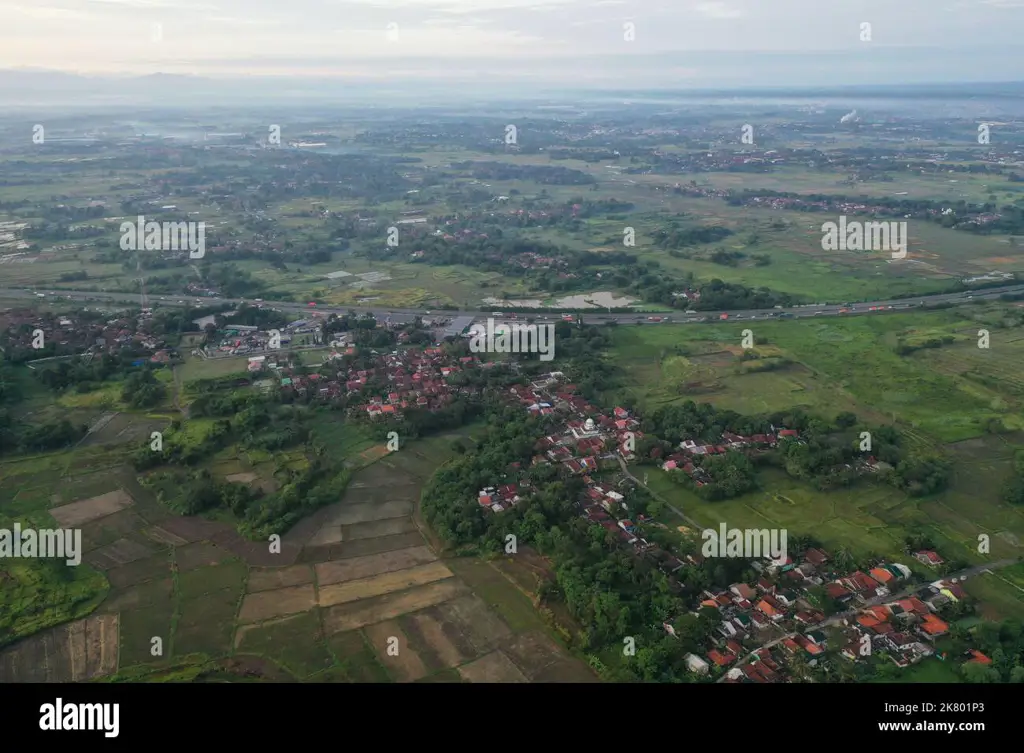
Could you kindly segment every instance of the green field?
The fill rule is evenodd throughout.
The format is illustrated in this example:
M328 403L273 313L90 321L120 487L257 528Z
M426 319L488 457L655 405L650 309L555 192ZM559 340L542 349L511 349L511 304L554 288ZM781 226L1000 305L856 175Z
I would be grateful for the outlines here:
M627 390L645 411L687 399L754 415L801 407L828 417L850 410L864 423L896 423L909 446L944 451L953 463L950 487L938 495L915 499L883 483L865 480L850 489L821 492L774 469L759 472L760 489L737 498L710 503L672 482L660 468L649 471L649 487L704 526L775 527L818 537L827 547L845 548L861 556L873 554L908 560L902 549L904 536L924 531L947 556L978 563L1023 555L1024 512L1000 501L1001 486L1011 475L1013 451L1024 443L1021 433L988 434L983 426L986 418L998 418L1006 430L1019 430L1024 424L1014 366L1021 358L1020 328L997 329L1008 309L994 305L960 310L814 321L756 322L708 326L616 328L611 359L627 372ZM743 373L749 362L739 360L741 331L748 328L767 342L754 348L764 359L789 359L791 363L774 371ZM954 343L898 356L892 347L937 335L953 334ZM969 335L979 327L968 315L992 327L991 348L978 350ZM978 555L977 542L980 534L991 536L991 554ZM994 605L1016 595L1002 585L992 598Z

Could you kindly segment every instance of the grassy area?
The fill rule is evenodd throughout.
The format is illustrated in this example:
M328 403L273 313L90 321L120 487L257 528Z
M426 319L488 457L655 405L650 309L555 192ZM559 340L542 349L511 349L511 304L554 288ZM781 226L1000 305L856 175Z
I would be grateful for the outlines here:
M645 411L688 399L754 415L800 407L830 417L849 410L866 423L898 423L909 446L944 451L954 464L951 486L940 494L916 500L887 485L865 480L850 489L821 492L778 471L761 472L759 490L734 499L709 504L675 483L660 468L649 471L649 486L703 525L759 528L772 526L819 537L828 547L845 547L858 554L883 554L904 560L903 539L912 532L926 532L946 554L972 562L1020 556L1024 530L1024 512L1000 502L1001 487L1010 474L1015 435L985 434L983 419L998 417L1006 428L1019 428L1022 417L1018 383L1011 369L1022 348L1018 330L993 328L989 351L973 348L967 334L986 322L997 322L1007 308L988 306L959 310L817 321L756 322L709 326L618 328L611 358L626 370L629 391ZM790 364L768 372L746 372L739 345L743 328L766 342L754 348L764 359L788 359ZM953 343L900 356L894 346L949 334ZM978 535L991 536L991 555L977 554Z

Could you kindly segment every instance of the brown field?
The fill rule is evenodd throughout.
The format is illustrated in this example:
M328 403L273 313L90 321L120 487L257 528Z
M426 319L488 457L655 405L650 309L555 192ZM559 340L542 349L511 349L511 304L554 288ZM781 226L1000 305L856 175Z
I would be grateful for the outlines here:
M510 628L488 609L487 605L473 593L445 604L440 605L438 610L443 620L455 624L479 655L486 653L511 634Z
M376 598L365 604L342 604L323 610L324 632L328 634L353 630L439 604L467 593L469 588L455 578Z
M255 473L248 472L246 473L237 473L226 476L226 481L234 483L241 483L248 484L258 479L260 477Z
M508 600L533 584L512 585L508 574L477 560L440 559L418 529L414 517L421 478L386 459L357 473L341 502L322 509L302 521L283 537L281 554L270 554L266 542L247 542L230 523L191 517L176 517L153 501L129 471L119 477L117 468L79 478L63 493L50 495L54 518L67 527L83 523L84 560L105 574L112 588L91 618L46 631L0 651L0 681L70 682L108 676L122 668L160 665L150 652L151 636L162 637L172 657L201 652L214 660L235 651L262 657L302 679L350 682L461 682L565 682L594 680L592 672L547 636L539 616L525 620L532 611L528 597L514 603ZM389 657L387 638L398 640L398 655ZM479 577L474 562L494 578ZM250 474L235 474L232 480L245 482Z
M372 463L389 454L389 451L385 445L379 445L364 451L359 454L360 461L353 464L357 466Z
M182 546L188 543L188 541L158 526L154 526L143 530L143 534L157 542L169 546Z
M48 630L18 643L0 653L0 677L6 682L26 682L59 683L84 681L113 674L117 668L119 632L119 617L114 615L97 615Z
M62 528L77 528L83 524L112 514L131 506L133 502L132 497L122 490L118 490L87 499L50 509L50 513Z
M469 682L484 683L525 683L530 682L527 678L505 654L500 651L494 651L460 668L459 672L463 679Z
M417 531L417 527L411 517L399 517L390 519L371 521L341 527L342 535L342 541L349 541L381 537Z
M400 627L395 621L387 621L367 627L364 631L370 644L378 656L380 662L395 679L401 682L413 682L427 675L428 669L419 655L409 645L409 641ZM393 639L397 639L397 655L389 655L389 645L394 644ZM395 649L391 649L393 654Z
M465 640L459 641L463 646L457 645L455 636L451 633L457 633L453 626L443 623L430 609L412 615L408 618L421 640L438 659L444 667L453 668L473 659L475 655Z
M395 551L322 563L315 566L317 582L320 587L346 581L360 579L421 565L435 561L438 557L426 546L420 546Z
M343 506L331 517L330 524L336 526L350 525L412 515L416 503L412 500L391 500L380 503L367 503L347 505Z
M544 634L538 631L533 631L514 636L504 644L503 650L531 681L536 681L539 676L562 661L564 655L556 644Z
M452 572L439 561L427 564L363 579L319 587L319 602L321 606L326 607L384 595L443 580L453 576Z
M133 509L125 509L100 519L95 520L82 526L82 539L83 551L88 552L112 543L121 538L139 530L145 523L144 519Z
M408 532L371 539L367 539L345 542L331 546L330 551L330 559L342 559L398 550L423 545L423 538L417 530Z
M249 574L247 590L251 593L313 583L314 574L311 568L305 565L296 565L277 569L252 569Z
M87 564L104 571L149 557L155 554L155 550L133 540L124 538L95 550L86 555L85 560Z
M238 623L246 623L257 622L306 611L316 606L316 596L315 587L310 584L248 594L244 597L238 617Z

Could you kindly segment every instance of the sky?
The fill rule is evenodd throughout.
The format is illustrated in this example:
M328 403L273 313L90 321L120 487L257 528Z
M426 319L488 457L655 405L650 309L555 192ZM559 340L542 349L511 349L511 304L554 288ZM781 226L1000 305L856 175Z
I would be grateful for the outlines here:
M0 0L0 68L57 70L85 74L146 74L158 72L218 77L252 76L327 77L356 80L426 80L598 85L611 87L656 86L771 86L1024 80L1024 0Z

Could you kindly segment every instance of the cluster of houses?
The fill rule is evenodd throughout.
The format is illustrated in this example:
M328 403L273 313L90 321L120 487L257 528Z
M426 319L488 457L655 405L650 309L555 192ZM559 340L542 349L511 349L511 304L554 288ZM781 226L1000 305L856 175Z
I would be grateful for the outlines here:
M696 457L723 454L729 451L747 450L757 453L774 447L784 438L799 439L799 432L785 428L777 429L772 425L772 434L755 434L749 437L725 431L719 443L706 443L691 439L682 441L679 446L679 451L667 457L661 465L663 471L680 471L691 477L698 486L703 486L712 480L707 472L692 461Z
M137 360L136 365L150 361L155 364L166 364L171 360L173 353L162 338L145 332L144 324L149 315L144 313L139 317L120 316L104 321L86 321L75 315L53 314L25 309L9 309L0 313L0 327L6 331L9 341L14 348L32 349L38 340L37 335L41 331L43 344L56 344L58 355L85 354L115 354L124 350L135 351L149 351L153 355Z
M714 666L724 673L720 681L769 683L787 681L789 660L798 654L813 668L834 640L839 643L834 647L843 658L856 663L878 653L888 657L897 667L907 667L935 653L934 641L949 633L949 625L937 614L944 606L968 597L955 580L938 580L907 596L902 594L912 590L910 569L899 563L880 563L866 572L858 571L843 576L832 571L828 553L813 547L804 553L799 564L789 557L784 565L768 560L750 563L762 575L754 584L738 583L721 592L704 591L699 607L718 610L720 621L712 645L704 656L689 654L684 658L690 671L707 675ZM808 599L808 589L822 586L827 596L847 609L830 619ZM686 557L694 565L704 561L698 554ZM663 627L671 636L676 634L673 625L667 622ZM753 650L744 647L753 643L760 647Z
M691 670L705 675L715 666L725 682L784 682L791 678L790 659L800 654L808 666L815 667L833 639L840 655L855 663L873 654L884 654L898 667L906 667L934 654L934 641L947 633L950 627L937 613L949 603L966 597L958 584L939 580L906 597L899 595L911 588L912 571L903 564L882 562L864 572L838 573L825 550L810 548L796 562L790 557L783 563L769 559L753 561L750 567L761 576L753 583L736 583L723 592L704 592L697 608L712 608L719 612L720 623L705 655L689 655L684 659ZM580 396L560 371L539 376L532 384L511 386L510 397L532 414L563 417L556 430L538 440L533 464L560 464L566 475L583 477L585 488L577 504L584 519L605 529L637 555L651 559L679 590L676 574L685 564L702 565L705 559L698 553L680 558L643 537L645 526L658 524L641 514L630 515L628 496L632 483L624 468L595 480L590 473L623 465L633 457L628 439L640 438L639 423L624 407L607 416ZM770 448L783 439L799 439L798 431L773 427L770 434L744 436L726 432L718 443L706 444L691 440L681 442L679 455L668 458L662 468L698 474L700 469L691 467L693 457L733 450ZM479 503L497 513L517 503L523 496L515 483L481 489ZM810 593L815 587L846 611L828 619ZM933 550L915 553L915 559L934 567L943 561ZM673 624L665 622L666 633L675 635Z
M366 403L350 410L357 412L363 412L371 418L385 417L400 419L403 411L410 408L429 410L438 410L448 405L459 395L468 397L479 394L479 388L467 386L459 387L450 383L448 379L465 369L489 369L499 367L499 362L483 362L476 356L465 356L454 360L443 348L434 347L421 350L402 350L378 357L377 364L371 369L352 370L347 373L344 388L349 395L372 392L376 385L386 385L379 394L370 396Z
M323 400L332 400L344 397L349 399L348 415L400 420L407 409L438 410L448 405L458 396L474 396L480 393L478 387L452 385L448 378L466 369L489 369L502 367L499 362L481 362L477 356L454 358L441 348L411 349L382 354L371 351L370 363L345 358L358 354L354 346L328 352L324 358L325 364L339 364L340 368L331 376L318 373L303 375L294 366L288 354L252 357L249 370L259 372L273 372L273 378L259 379L253 385L258 388L268 389L277 384L284 391Z

